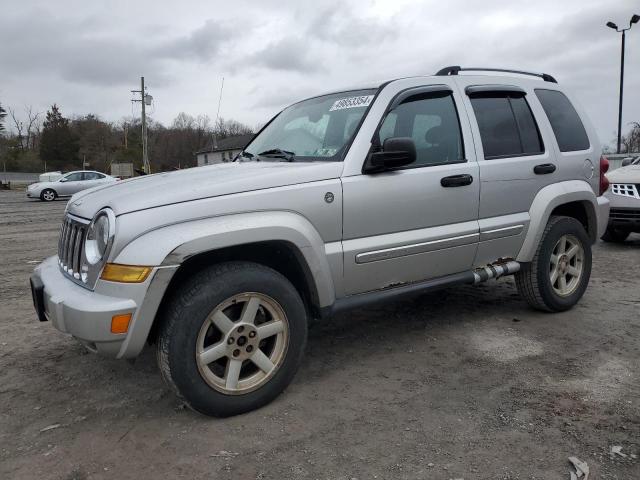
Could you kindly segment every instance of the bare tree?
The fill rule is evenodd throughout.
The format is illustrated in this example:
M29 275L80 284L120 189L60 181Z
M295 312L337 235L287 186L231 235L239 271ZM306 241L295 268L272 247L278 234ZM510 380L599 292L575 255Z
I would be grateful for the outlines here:
M27 118L26 122L19 118L14 109L8 108L9 114L11 118L17 134L16 137L20 150L35 150L37 147L37 143L40 133L42 125L41 117L42 112L34 111L33 106L25 106L24 109Z
M16 115L15 110L8 106L8 111L10 116L12 120L17 133L16 137L18 144L19 148L24 151L25 147L24 146L24 138L23 134L24 128L24 124Z
M184 112L180 112L176 117L173 122L171 128L178 130L192 130L196 123L196 119L192 116Z
M35 112L32 106L25 106L25 111L27 115L26 134L26 145L27 149L35 150L37 147L37 142L41 131L42 123L40 116L42 115L42 112Z
M624 151L627 153L633 153L640 152L640 122L631 122L631 130L627 134L622 137L622 143L624 146Z

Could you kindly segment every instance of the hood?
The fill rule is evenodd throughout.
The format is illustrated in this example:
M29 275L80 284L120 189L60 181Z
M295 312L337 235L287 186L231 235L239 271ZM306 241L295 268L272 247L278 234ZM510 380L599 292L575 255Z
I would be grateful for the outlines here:
M105 207L111 208L116 215L182 202L237 193L338 178L342 172L343 162L234 162L193 168L170 172L138 177L76 193L70 200L68 209L70 213L90 220L97 211Z
M606 176L610 183L625 183L640 184L640 165L628 165L628 166L619 168L610 172L606 174Z

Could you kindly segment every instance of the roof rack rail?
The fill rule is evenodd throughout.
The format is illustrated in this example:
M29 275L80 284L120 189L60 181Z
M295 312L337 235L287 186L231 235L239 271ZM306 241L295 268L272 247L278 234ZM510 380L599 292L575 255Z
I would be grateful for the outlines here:
M439 70L436 74L436 76L442 76L457 75L461 71L480 71L501 72L535 76L541 78L545 81L554 83L558 83L554 77L548 74L542 73L538 73L523 71L493 68L475 67L468 67L464 68L459 66L449 66Z

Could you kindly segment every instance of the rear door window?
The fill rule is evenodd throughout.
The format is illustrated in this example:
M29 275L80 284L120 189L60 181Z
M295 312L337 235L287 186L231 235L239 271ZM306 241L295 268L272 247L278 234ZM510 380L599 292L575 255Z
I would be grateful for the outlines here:
M471 95L471 101L480 132L485 159L491 159L540 154L544 152L544 148L535 119L527 103L524 95L511 92L484 92L480 95Z
M558 143L559 148L561 152L577 151L589 149L590 145L589 139L583 124L577 112L567 97L561 91L542 89L536 89L535 92L549 120Z

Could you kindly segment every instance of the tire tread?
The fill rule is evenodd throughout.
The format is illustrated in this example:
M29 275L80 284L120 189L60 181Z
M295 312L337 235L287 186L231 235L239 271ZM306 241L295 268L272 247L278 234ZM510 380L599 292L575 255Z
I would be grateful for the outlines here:
M532 307L541 311L552 312L551 308L547 306L540 292L538 277L538 264L544 240L553 226L568 217L560 216L553 216L547 223L539 242L532 261L524 264L519 272L515 276L516 286L519 292Z
M201 409L195 407L181 392L174 377L171 367L170 341L180 326L181 314L184 309L192 305L204 291L210 291L222 288L228 275L240 272L244 275L250 275L252 271L276 275L289 284L288 279L278 272L261 264L244 261L231 261L210 266L199 271L185 281L180 287L175 289L166 303L166 307L161 314L156 351L157 363L164 381L182 402L192 410L203 413ZM214 413L215 416L228 416L223 413ZM301 349L305 350L306 336Z

